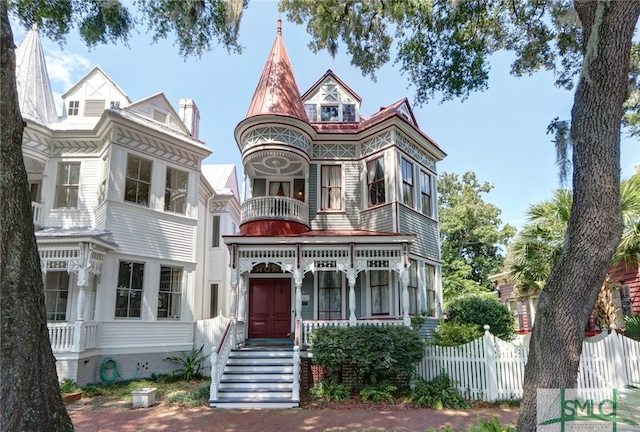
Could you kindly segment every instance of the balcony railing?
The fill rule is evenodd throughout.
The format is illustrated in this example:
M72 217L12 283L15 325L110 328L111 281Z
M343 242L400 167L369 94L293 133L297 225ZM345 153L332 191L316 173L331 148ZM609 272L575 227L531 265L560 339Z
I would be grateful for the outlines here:
M275 219L279 219L293 221L308 225L308 218L309 213L307 204L299 200L287 197L270 196L258 197L245 200L242 206L242 223L254 220Z
M31 205L32 203L33 217L33 223L36 228L37 228L41 227L42 223L42 205L41 203L33 202L32 200Z
M53 353L68 352L81 352L88 349L92 349L98 347L98 323L94 322L86 323L79 322L73 323L63 323L48 323L49 336Z
M302 344L307 346L311 344L310 337L311 334L315 329L323 327L348 327L350 325L348 320L306 320L302 322L302 330L301 328L302 336ZM355 325L358 326L370 325L377 326L400 326L404 325L403 320L399 318L378 319L372 318L361 318L363 319L358 319Z

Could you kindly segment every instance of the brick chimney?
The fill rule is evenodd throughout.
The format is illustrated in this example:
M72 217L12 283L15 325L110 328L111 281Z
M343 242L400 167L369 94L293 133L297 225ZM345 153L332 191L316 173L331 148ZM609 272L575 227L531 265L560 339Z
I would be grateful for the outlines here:
M199 140L199 130L200 114L198 109L193 99L180 99L179 104L179 115L181 119L188 129L193 137Z

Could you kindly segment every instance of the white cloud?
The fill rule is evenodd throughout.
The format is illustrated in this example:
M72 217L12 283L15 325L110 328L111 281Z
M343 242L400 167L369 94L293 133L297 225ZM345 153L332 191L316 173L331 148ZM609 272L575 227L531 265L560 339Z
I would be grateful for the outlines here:
M80 54L56 49L58 50L47 50L45 57L47 65L47 69L53 92L62 94L68 90L78 79L88 71L91 65L91 61Z

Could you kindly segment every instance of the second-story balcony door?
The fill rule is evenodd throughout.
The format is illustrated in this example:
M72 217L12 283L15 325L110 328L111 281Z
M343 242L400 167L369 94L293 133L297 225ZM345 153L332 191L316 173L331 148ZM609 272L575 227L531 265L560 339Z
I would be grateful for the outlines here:
M288 337L291 330L291 279L250 279L249 294L249 338L284 338Z

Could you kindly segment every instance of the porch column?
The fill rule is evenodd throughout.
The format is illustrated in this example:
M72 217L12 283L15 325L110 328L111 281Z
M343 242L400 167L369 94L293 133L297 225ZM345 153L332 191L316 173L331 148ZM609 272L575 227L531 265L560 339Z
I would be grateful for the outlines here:
M347 278L349 286L349 321L350 325L355 325L357 320L355 313L356 307L355 285L356 281L356 273L354 268L347 268Z
M402 267L400 274L402 290L402 298L403 318L403 322L406 326L410 326L411 322L409 314L409 310L410 306L408 289L409 281L409 269L406 267Z
M237 298L238 274L237 269L232 269L231 274L231 281L230 279L231 287L230 310L230 316L233 320L237 318Z
M247 274L242 274L239 279L239 287L238 310L238 320L246 323L246 313L247 291Z
M295 288L295 314L296 320L301 320L302 297L301 290L302 283L303 279L303 274L301 268L296 268L293 272Z
M77 274L78 298L76 316L77 314L76 321L84 321L85 319L86 300L88 295L89 288L88 283L88 277L89 271L86 269L80 269Z

